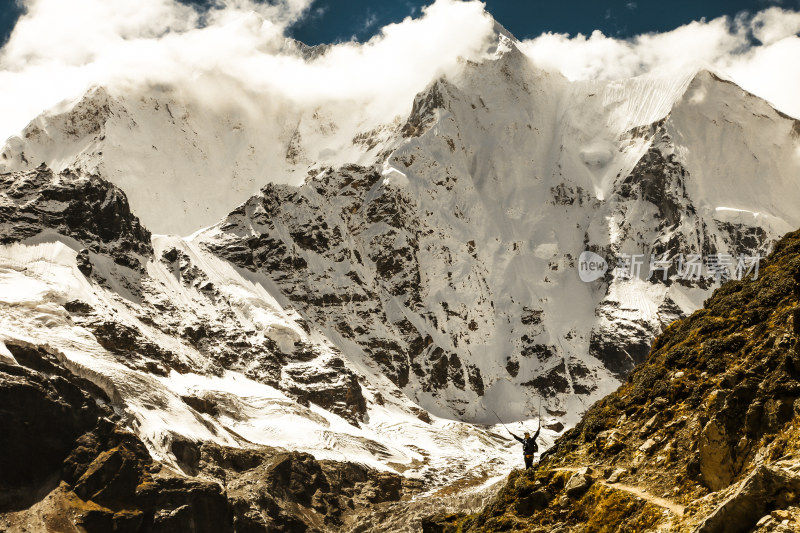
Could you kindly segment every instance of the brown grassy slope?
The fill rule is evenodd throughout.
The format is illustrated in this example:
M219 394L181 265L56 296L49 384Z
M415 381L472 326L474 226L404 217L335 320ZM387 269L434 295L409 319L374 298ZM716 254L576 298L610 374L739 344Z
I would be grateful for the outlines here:
M728 282L706 301L704 308L668 327L656 340L646 361L637 367L618 390L592 406L579 425L565 434L543 457L536 470L514 472L495 500L476 516L433 519L426 526L427 531L609 531L694 530L721 501L735 492L756 466L793 458L800 448L800 380L800 351L797 344L800 331L800 231L786 235L762 264L758 279ZM751 531L763 513L795 504L793 495L777 497L766 495L728 526L727 531ZM574 470L588 465L593 468L579 479ZM620 470L616 484L604 481L616 470ZM621 483L636 491L620 490ZM674 510L686 506L683 515Z

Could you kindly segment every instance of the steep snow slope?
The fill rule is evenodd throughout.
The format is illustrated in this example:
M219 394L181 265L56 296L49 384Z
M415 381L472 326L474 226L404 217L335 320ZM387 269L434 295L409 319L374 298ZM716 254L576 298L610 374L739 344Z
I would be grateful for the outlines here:
M495 56L481 63L467 63L460 76L438 80L415 100L412 112L399 134L386 144L381 164L325 169L300 187L269 186L217 226L195 237L208 249L240 265L272 277L305 318L318 325L343 352L357 354L385 374L430 412L476 421L493 421L492 409L511 419L525 419L537 412L540 398L550 414L573 423L588 404L614 389L626 372L647 353L651 340L665 324L697 308L718 279L678 280L675 263L667 278L616 280L611 273L620 254L716 255L758 255L800 218L783 207L799 199L794 183L798 174L796 122L707 71L670 79L650 76L622 82L569 84L559 75L539 70L503 35ZM612 264L603 280L583 284L576 272L578 256L587 249L600 253ZM771 173L758 202L749 183L752 166L732 160L752 158L754 154L779 161L763 168ZM715 95L701 110L689 110L699 86ZM730 139L736 154L711 150L716 139ZM758 215L742 216L742 209L752 203ZM703 133L714 125L715 138Z
M767 102L747 93L735 84L709 72L701 72L693 81L671 112L666 127L678 148L677 153L692 178L687 184L688 192L698 208L719 210L718 218L732 212L748 212L761 219L759 225L773 224L776 231L785 232L796 228L800 222L794 191L798 182L798 139L800 132L799 122L773 109Z

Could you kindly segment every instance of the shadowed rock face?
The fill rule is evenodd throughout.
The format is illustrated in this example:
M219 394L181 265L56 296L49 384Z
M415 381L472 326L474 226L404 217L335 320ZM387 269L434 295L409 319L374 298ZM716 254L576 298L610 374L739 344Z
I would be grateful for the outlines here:
M244 268L261 272L275 280L283 292L316 323L331 327L346 338L355 340L399 388L407 385L412 368L422 377L429 367L437 376L443 372L442 379L433 377L433 390L447 385L451 374L461 389L467 386L466 370L455 354L445 354L424 331L407 320L389 320L381 302L381 290L414 309L420 310L420 279L417 235L421 222L416 220L414 200L398 191L368 198L382 176L373 169L350 164L323 180L299 189L290 186L268 185L262 192L229 215L221 224L219 238L202 240L206 249ZM480 371L475 367L468 385L482 393ZM306 256L330 266L323 271L310 268ZM339 280L335 270L346 264L351 267ZM348 408L357 412L360 403L355 397ZM353 244L370 235L364 247ZM376 278L373 285L364 276ZM250 227L257 228L257 233L249 232Z
M295 531L340 530L356 516L363 516L381 504L400 500L406 488L403 479L397 474L376 472L360 465L330 461L318 461L309 454L281 452L244 452L240 450L204 445L201 451L200 467L208 476L220 471L220 465L236 465L227 467L230 473L225 484L228 497L235 509L234 526L237 531Z
M0 470L0 524L13 528L28 527L32 516L38 516L57 531L65 517L88 533L116 531L148 533L187 532L191 533L335 531L356 516L365 515L372 506L399 501L409 488L398 474L378 472L360 465L316 460L312 455L260 447L240 449L176 439L171 448L186 476L153 460L142 441L128 430L109 406L109 399L99 388L67 371L56 357L43 350L9 343L7 347L19 364L0 363Z
M557 441L533 471L513 473L504 489L482 513L473 517L439 516L429 522L428 531L471 531L523 529L530 531L550 531L560 527L566 531L655 530L669 522L681 530L711 533L772 530L785 521L790 529L800 522L800 474L800 343L800 230L779 241L757 280L732 281L719 288L700 311L669 326L655 342L645 362L636 367L618 391L595 404L578 425Z
M96 253L107 253L119 264L139 270L143 267L136 256L149 257L153 254L149 233L131 212L126 196L119 188L96 176L83 177L67 172L56 174L43 165L34 170L0 175L0 243L7 244L35 236L47 229L75 238Z
M58 475L63 462L72 449L74 441L86 432L93 429L101 415L105 414L95 401L78 387L57 373L52 377L46 377L53 371L61 368L49 362L47 354L30 348L10 346L17 360L40 370L0 362L0 472L0 507L4 510L17 510L30 504L30 497L38 487ZM94 392L107 401L102 393L93 387Z
M3 426L0 436L0 454L3 474L0 489L0 512L14 525L25 525L27 508L55 521L57 515L66 513L87 533L114 531L149 532L163 531L222 532L231 530L230 507L219 484L176 477L154 463L142 442L133 434L123 429L119 419L107 405L109 400L101 390L63 368L55 357L42 350L12 344L7 347L21 365L11 365L0 362L0 391ZM40 499L49 493L53 496L45 500Z

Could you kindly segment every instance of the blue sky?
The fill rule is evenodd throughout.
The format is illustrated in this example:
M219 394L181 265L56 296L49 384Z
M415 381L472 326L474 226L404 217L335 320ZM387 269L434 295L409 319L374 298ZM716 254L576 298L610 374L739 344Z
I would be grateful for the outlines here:
M2 10L0 10L0 43L5 43L12 28L20 14L21 10L14 0L1 0Z
M702 18L711 19L723 15L733 16L743 11L755 12L772 5L800 9L800 0L724 0L704 1L682 0L619 0L603 2L592 0L527 1L511 0L486 0L487 9L496 19L520 39L531 38L548 31L573 34L581 33L588 34L597 28L609 36L624 38L648 32L663 32ZM292 36L308 44L330 43L355 39L361 41L367 40L387 24L400 21L406 17L419 15L421 7L431 2L414 0L347 0L316 0L307 15L290 29ZM14 0L0 0L0 42L5 42L21 11ZM183 0L198 5L208 4L210 0Z
M626 38L643 33L668 31L694 20L711 19L724 15L734 16L743 11L757 12L771 5L777 5L787 8L800 8L800 0L769 1L765 0L720 0L708 1L686 0L619 0L602 2L593 0L527 0L485 0L487 10L503 25L519 39L532 38L546 32L568 33L574 35L578 33L589 34L597 28L610 37ZM406 16L419 14L421 7L431 2L409 1L390 1L350 0L346 2L335 0L315 0L308 16L291 29L294 37L308 44L327 43L351 39L352 35L361 41L368 39L388 23L400 21Z

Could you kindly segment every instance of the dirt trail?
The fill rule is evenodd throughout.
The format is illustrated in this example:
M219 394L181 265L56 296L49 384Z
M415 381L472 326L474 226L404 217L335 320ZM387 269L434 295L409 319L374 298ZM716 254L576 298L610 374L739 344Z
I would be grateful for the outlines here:
M600 479L595 481L607 487L627 492L638 497L643 499L648 502L668 510L678 516L683 516L686 507L669 500L651 494L644 489L620 483L610 483ZM575 472L582 470L582 467L560 467L553 470ZM595 466L594 468L602 468Z
M650 494L646 490L624 484L616 483L609 483L602 480L598 482L605 486L628 492L660 507L667 509L677 516L683 516L685 507L669 500Z

